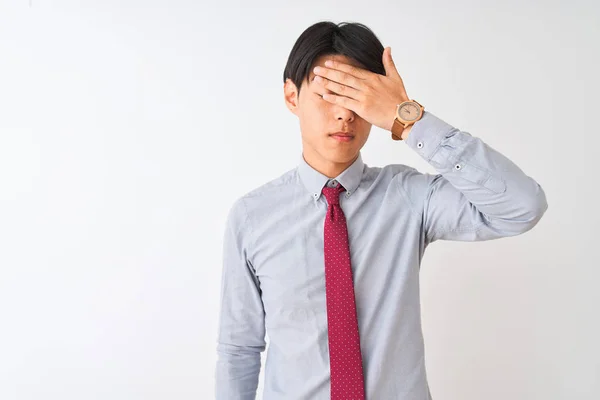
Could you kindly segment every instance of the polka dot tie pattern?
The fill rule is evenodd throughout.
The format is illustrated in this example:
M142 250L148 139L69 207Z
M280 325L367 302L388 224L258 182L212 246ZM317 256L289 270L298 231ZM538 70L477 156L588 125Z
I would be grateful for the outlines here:
M365 400L363 371L352 272L351 267L347 226L345 216L339 202L339 196L345 189L341 184L336 187L323 187L323 193L327 199L328 207L324 225L324 243L325 265L326 297L331 381L331 400Z

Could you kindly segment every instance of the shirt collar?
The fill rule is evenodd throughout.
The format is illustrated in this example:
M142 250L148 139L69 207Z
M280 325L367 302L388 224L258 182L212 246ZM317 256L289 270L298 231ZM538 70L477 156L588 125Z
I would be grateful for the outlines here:
M317 171L307 163L302 154L301 156L298 170L299 175L304 185L314 200L318 200L321 195L322 188L326 185L330 178ZM364 164L361 153L359 152L357 159L345 170L336 177L331 179L337 180L347 191L347 196L353 194L360 184L363 174Z

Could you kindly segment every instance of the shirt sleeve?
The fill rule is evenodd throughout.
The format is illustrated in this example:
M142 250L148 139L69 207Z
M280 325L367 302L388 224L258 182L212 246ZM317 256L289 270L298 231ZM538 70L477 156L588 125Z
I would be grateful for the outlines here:
M238 199L232 207L227 218L223 244L223 259L221 287L219 324L218 328L216 378L215 391L217 400L255 400L261 366L261 353L266 347L265 336L264 309L261 296L260 283L248 258L248 245L250 241L250 229L243 199Z
M539 221L548 207L544 191L534 179L528 176L512 161L470 133L457 129L426 110L421 119L415 123L405 141L407 145L437 170L437 174L421 173L409 166L405 179L400 179L400 190L406 194L415 209L422 215L426 242L432 242L436 240L481 241L521 234L533 228Z

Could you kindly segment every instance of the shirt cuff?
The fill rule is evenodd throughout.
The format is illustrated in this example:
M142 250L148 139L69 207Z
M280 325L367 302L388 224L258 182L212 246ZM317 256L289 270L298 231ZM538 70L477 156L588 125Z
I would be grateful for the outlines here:
M452 135L459 132L456 128L439 118L430 112L424 111L422 118L414 123L405 141L407 145L420 155L423 159L437 168L443 169L449 166L454 160L452 154L443 154L448 152L441 149L442 143Z

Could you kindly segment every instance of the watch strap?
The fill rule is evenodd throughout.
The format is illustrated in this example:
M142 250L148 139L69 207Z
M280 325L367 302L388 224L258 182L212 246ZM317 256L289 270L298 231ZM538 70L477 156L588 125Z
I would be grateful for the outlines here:
M391 135L392 139L398 141L403 140L401 136L406 126L396 118L395 117L391 131Z

